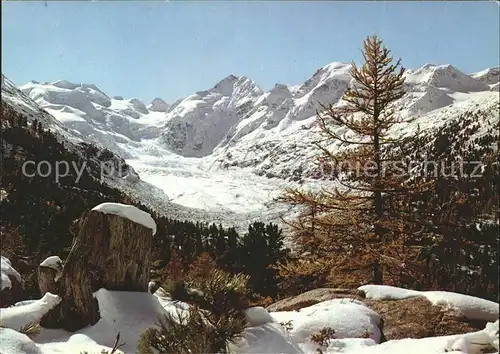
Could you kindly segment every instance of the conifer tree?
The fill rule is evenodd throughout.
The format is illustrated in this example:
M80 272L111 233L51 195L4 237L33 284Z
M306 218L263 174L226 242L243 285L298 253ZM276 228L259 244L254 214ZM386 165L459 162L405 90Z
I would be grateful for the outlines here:
M258 293L265 296L275 296L277 291L276 270L273 265L286 262L289 251L284 245L284 237L277 225L271 223L267 225L261 222L255 222L248 227L248 232L241 238L240 252L242 272L250 276L249 281L249 286Z
M315 239L321 242L310 242L310 249L302 249L313 252L323 248L324 254L334 253L339 263L348 264L357 261L360 269L371 269L374 283L383 284L383 273L382 264L402 264L400 257L404 243L399 236L405 231L405 225L396 221L400 214L387 201L391 195L409 192L404 186L405 175L401 174L401 167L384 160L383 149L396 149L399 142L388 136L389 130L400 121L393 108L392 103L404 96L404 69L399 58L394 64L389 50L383 46L383 41L374 35L365 39L363 52L364 64L360 67L353 63L350 72L354 82L345 92L339 104L324 106L316 117L323 138L315 144L322 151L321 162L331 174L330 178L336 181L336 188L315 193L297 189L287 189L279 199L293 204L304 206L305 212L291 224L300 240Z

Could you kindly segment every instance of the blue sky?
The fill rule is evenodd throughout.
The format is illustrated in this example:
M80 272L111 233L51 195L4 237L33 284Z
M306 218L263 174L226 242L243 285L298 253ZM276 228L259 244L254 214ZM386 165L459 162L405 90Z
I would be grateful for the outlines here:
M267 91L276 83L297 84L306 80L319 68L333 61L348 62L361 60L360 50L364 37L374 33L380 35L396 57L402 57L405 67L416 68L428 63L441 64L450 63L467 73L498 65L499 51L499 5L493 2L418 2L286 2L282 1L266 2L144 2L2 2L2 72L19 85L31 80L48 81L63 79L75 82L94 83L110 96L137 97L146 101L158 96L169 102L210 87L229 74L248 76Z

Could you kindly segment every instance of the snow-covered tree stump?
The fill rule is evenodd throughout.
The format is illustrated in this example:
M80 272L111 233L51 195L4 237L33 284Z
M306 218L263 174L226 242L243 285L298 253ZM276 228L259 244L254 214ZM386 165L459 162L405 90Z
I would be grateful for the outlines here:
M78 232L64 266L59 284L59 293L62 299L60 304L50 311L42 318L41 325L45 327L56 328L63 328L70 331L74 331L89 325L95 324L99 319L99 307L93 293L99 289L148 292L149 267L153 234L156 232L156 225L150 215L134 207L115 203L104 203L84 214L80 220L78 227Z
M63 269L63 265L61 259L57 256L51 256L44 260L39 266L37 271L38 281L38 285L42 296L49 292L53 294L58 294L57 284L56 282L61 275Z

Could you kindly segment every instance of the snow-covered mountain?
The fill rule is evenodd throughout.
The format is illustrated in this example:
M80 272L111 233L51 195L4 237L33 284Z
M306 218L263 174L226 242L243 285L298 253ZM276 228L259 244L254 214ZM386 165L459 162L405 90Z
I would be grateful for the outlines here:
M314 156L318 153L312 142L318 138L318 131L314 123L316 110L327 104L342 105L341 97L346 88L353 83L349 74L350 65L339 63L332 63L320 69L308 80L292 93L283 85L278 85L258 99L253 109L231 130L217 147L211 157L220 167L229 168L233 166L248 167L256 174L298 180L304 177L312 177L317 173ZM395 127L395 134L410 134L419 127L433 129L465 110L475 110L489 107L492 115L497 111L498 93L489 91L491 86L473 76L466 75L450 65L434 65L428 64L416 70L407 70L406 75L406 88L407 94L396 103L396 109L406 123Z
M320 69L302 85L290 86L278 84L268 92L263 93L252 81L247 90L232 90L248 79L231 76L225 79L214 88L188 97L176 104L174 109L167 113L167 123L162 134L162 141L167 148L183 156L204 156L220 167L227 168L233 166L250 167L256 174L294 179L313 174L312 158L316 153L311 142L317 137L313 122L317 110L328 104L338 105L345 90L353 83L349 73L351 65L335 62ZM471 108L478 103L482 106L498 102L498 95L491 91L498 79L495 68L471 75L467 75L451 65L439 65L427 64L420 68L406 71L406 94L396 105L401 116L408 120L420 120L410 126L410 130L418 125L424 125L443 109L449 108L449 114L453 115L462 110ZM223 83L229 88L222 93L215 89ZM245 110L237 108L244 106Z
M203 196L182 205L175 202L163 189L165 170L170 172L166 187L179 191L179 179L184 180L186 186L192 183L185 177L194 176L192 186L199 186L198 179L213 181L213 194L217 195L220 191L217 187L217 180L208 174L204 175L196 163L184 163L177 161L180 157L152 143L148 137L143 137L142 142L133 142L125 136L113 130L107 119L118 113L126 111L123 107L127 107L137 113L142 106L132 99L112 98L110 107L120 107L115 111L106 111L104 121L95 120L95 111L85 105L85 101L96 98L106 104L106 96L99 89L92 85L77 85L60 81L54 84L40 84L33 82L23 86L23 91L2 74L2 105L6 105L27 118L29 123L36 119L46 129L51 130L67 149L86 159L88 143L92 143L98 148L108 147L112 151L99 150L86 167L87 172L96 179L103 178L104 183L124 192L133 199L147 205L161 214L173 219L220 223L227 226L247 227L249 222L258 219L259 213L244 213L253 209L248 208L237 213L229 206L208 209L203 202ZM134 161L141 171L144 163L147 172L152 171L153 181L160 180L159 186L149 183L129 161ZM109 175L107 171L102 176L98 165L109 162L118 167L114 175ZM156 127L157 114L143 113L139 119L150 120L144 126ZM45 98L51 101L67 102L54 111L54 103L49 103ZM85 124L72 124L81 116L85 117ZM210 188L206 188L206 200L211 200ZM105 139L115 139L113 144L105 144ZM133 156L137 159L125 161L123 157ZM101 111L104 105L91 103ZM71 93L71 91L85 92L88 87L87 94ZM60 112L78 109L77 113ZM100 131L98 138L104 139L104 143L93 134ZM115 101L125 101L121 107ZM86 111L74 107L79 104ZM119 154L123 149L127 153L123 156ZM135 119L123 114L127 120ZM107 156L104 161L99 160L102 156ZM71 88L61 89L58 85ZM261 197L255 203L263 202ZM231 189L238 190L238 185ZM277 219L274 214L270 219ZM162 158L156 158L158 153ZM80 99L70 100L75 97ZM265 216L262 220L268 220ZM103 115L97 113L98 117ZM5 147L9 151L9 146Z
M281 209L272 200L282 187L308 180L313 186L318 172L314 157L319 153L312 143L319 137L314 117L323 104L341 105L343 92L354 83L349 73L351 65L335 62L318 69L304 84L292 85L277 84L266 93L250 79L242 76L229 75L211 88L178 100L170 105L157 98L147 106L138 99L127 99L117 96L111 98L94 85L58 81L44 84L32 82L20 87L24 95L12 104L24 105L26 100L47 112L47 119L54 129L66 130L81 139L106 147L123 158L136 170L143 180L155 185L169 196L172 201L188 207L223 212L232 218L273 220L290 210ZM394 127L393 135L410 135L419 129L430 132L465 112L480 113L489 124L498 120L498 67L467 75L451 65L427 65L406 72L406 95L396 103L396 109L405 123Z
M173 107L167 114L167 124L162 134L162 140L169 149L184 156L202 157L211 154L213 149L224 137L231 128L240 122L243 118L254 105L257 99L264 93L254 82L245 77L238 77L231 75L222 80L209 90L198 92L184 99Z
M472 74L471 76L476 79L480 81L489 85L494 85L499 83L500 79L500 67L494 67Z
M62 80L53 82L40 83L32 81L20 87L21 91L67 127L76 130L84 136L87 141L97 143L119 154L125 158L131 158L130 150L125 147L144 139L154 138L159 135L165 112L168 106L162 99L156 99L150 104L151 112L142 101L136 98L126 99L119 97L111 98L94 85L90 84L77 84Z

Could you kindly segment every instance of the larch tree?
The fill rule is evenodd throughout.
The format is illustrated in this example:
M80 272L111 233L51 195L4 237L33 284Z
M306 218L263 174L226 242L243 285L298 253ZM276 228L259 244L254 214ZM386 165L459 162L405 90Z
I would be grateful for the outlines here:
M329 179L335 181L334 187L314 192L301 189L287 188L279 199L288 203L302 206L304 211L296 220L290 222L300 249L321 256L326 254L334 258L332 270L338 266L345 270L364 270L373 277L372 281L377 284L383 284L383 265L388 265L387 269L397 267L399 273L405 266L405 244L403 234L408 231L405 223L399 221L401 205L395 205L397 198L391 198L394 194L409 193L404 181L408 178L403 165L394 160L385 159L384 151L395 151L398 147L398 140L391 138L388 133L393 126L401 122L394 109L393 103L404 96L404 71L400 59L394 63L389 50L383 46L383 41L374 35L364 41L364 64L359 68L354 62L350 71L354 83L347 89L339 103L323 106L316 117L323 138L315 143L321 152L320 162Z

